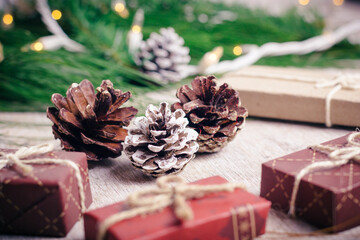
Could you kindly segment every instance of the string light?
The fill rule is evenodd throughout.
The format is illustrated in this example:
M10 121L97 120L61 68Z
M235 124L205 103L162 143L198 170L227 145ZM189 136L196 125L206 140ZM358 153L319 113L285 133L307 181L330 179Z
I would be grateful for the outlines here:
M240 45L238 45L234 47L233 50L233 54L237 56L241 55L243 51L243 50Z
M134 25L131 27L131 31L135 33L137 33L141 32L141 26L139 25Z
M139 49L141 43L143 38L142 29L143 24L144 20L144 12L142 9L138 9L134 16L132 25L127 35L127 41L129 52L133 54L134 53Z
M38 41L36 42L35 42L30 45L30 49L34 51L41 51L45 48L44 47L43 43L42 43Z
M201 73L205 72L206 69L211 66L219 62L219 61L223 54L223 47L216 47L211 51L206 53L202 58L199 63L198 67L198 71Z
M62 15L62 14L60 10L53 10L52 13L52 18L56 20L57 20L61 19Z
M343 5L344 1L345 0L333 0L333 3L335 6L339 6Z
M305 6L309 4L310 0L298 0L299 4L303 6Z
M8 13L8 14L3 15L2 22L3 20L3 24L7 25L11 25L13 22L13 17L12 15Z
M118 13L120 13L125 10L125 4L121 2L119 2L114 5L114 10Z
M113 8L116 13L123 18L128 18L129 14L129 13L128 9L127 9L124 1L122 0L115 0L117 1L113 1Z

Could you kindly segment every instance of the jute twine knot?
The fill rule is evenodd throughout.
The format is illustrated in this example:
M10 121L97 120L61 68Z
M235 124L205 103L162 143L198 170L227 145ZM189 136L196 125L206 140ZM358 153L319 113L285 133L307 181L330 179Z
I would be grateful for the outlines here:
M331 91L327 94L325 101L325 123L327 127L331 127L332 126L331 119L331 101L335 93L342 89L353 90L359 90L360 88L360 74L354 74L339 72L332 80L320 81L316 84L316 88L323 88L332 87Z
M221 191L231 192L238 188L244 189L243 184L237 184L229 183L213 185L193 185L187 184L181 177L171 175L169 176L165 176L158 178L156 183L157 187L133 193L127 198L126 203L129 207L129 209L113 215L109 217L99 224L97 240L100 240L104 238L109 227L116 223L126 219L129 219L137 216L150 214L161 210L170 206L172 207L177 218L181 220L188 220L193 219L193 211L186 201L192 199L197 199L212 193L223 192Z
M80 171L79 166L70 160L64 159L42 158L41 157L27 160L25 159L33 155L38 154L42 154L53 151L54 147L52 144L47 143L28 147L23 147L19 149L14 153L8 153L0 151L0 170L6 167L10 167L22 175L26 176L32 173L33 169L32 164L56 164L65 165L70 167L74 170L78 185L80 198L81 213L85 212L86 208L85 203L85 194Z
M347 141L347 145L343 147L336 147L332 146L320 145L311 146L310 148L316 151L326 154L330 160L326 161L316 162L309 165L304 168L296 175L294 183L291 197L290 202L290 206L288 214L291 216L295 216L295 203L299 188L301 180L305 175L312 171L317 170L323 170L332 168L342 166L352 161L360 163L360 132L354 132L348 136Z

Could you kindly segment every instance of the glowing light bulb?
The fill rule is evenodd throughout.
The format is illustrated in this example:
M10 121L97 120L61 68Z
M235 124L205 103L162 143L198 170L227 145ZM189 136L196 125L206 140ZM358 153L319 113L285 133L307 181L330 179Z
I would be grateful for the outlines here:
M233 50L233 54L237 56L241 55L243 51L241 47L241 46L238 45L234 47Z
M309 4L310 0L298 0L299 4L303 6L305 6Z
M5 14L2 19L3 23L6 25L11 25L13 22L13 16L10 14Z
M54 10L53 9L52 14L53 19L57 20L61 19L62 15L61 11L59 10Z
M344 1L345 0L333 0L333 3L335 6L339 6L343 5Z
M138 25L133 25L131 29L131 31L137 33L141 32L141 27Z
M37 41L37 42L32 43L30 46L31 50L36 51L42 51L44 49L44 45L40 42Z
M116 3L114 6L114 10L118 13L120 13L125 10L125 4L120 2Z

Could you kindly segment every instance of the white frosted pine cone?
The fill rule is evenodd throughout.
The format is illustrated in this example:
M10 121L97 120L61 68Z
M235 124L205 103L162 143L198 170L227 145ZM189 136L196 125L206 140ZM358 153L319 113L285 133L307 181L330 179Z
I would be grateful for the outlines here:
M153 32L147 40L141 43L139 51L136 55L135 59L136 63L140 66L143 72L165 83L172 82L176 82L182 80L182 70L190 61L189 48L184 46L184 39L177 34L173 28L160 28L160 34Z
M131 161L133 165L149 175L156 177L168 174L176 173L182 170L190 160L194 158L199 147L196 141L198 134L194 129L187 128L188 121L185 117L184 111L180 109L172 113L168 106L168 103L162 102L158 108L150 104L146 111L145 117L137 117L132 127L128 128L128 135L124 142L124 151Z

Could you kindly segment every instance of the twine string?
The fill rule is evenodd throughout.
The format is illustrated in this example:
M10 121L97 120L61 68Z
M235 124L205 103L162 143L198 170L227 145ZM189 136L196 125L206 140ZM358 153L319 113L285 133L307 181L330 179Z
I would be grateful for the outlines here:
M317 145L309 147L315 151L317 151L325 154L331 159L327 161L316 162L309 165L304 168L296 175L293 187L289 206L290 206L288 214L291 216L295 216L295 205L298 192L300 185L301 180L304 176L312 171L317 170L324 170L333 168L345 165L351 161L356 161L354 162L360 163L360 141L355 140L360 138L360 132L354 132L348 136L347 140L348 144L344 147L337 147L322 145Z
M280 79L281 80L302 82L311 83L315 83L315 88L332 88L326 96L325 101L325 124L328 128L332 126L331 119L331 102L335 93L342 89L350 90L354 91L360 89L360 74L338 72L336 76L331 79L327 79L323 78L319 80L310 77L302 76L289 76L282 74L278 74L263 72L243 72L241 71L236 73L239 75L254 77L259 77Z
M32 164L58 164L68 166L74 170L76 179L77 180L80 198L81 213L84 213L86 211L85 200L85 193L83 184L80 170L78 165L71 160L63 159L44 158L24 159L33 155L38 154L43 154L52 151L55 147L51 144L47 143L29 147L23 147L18 150L14 153L8 153L0 151L0 169L7 167L11 167L20 174L24 176L28 176L33 170Z
M107 230L113 225L118 222L138 216L147 215L161 210L171 205L177 218L181 220L189 220L193 218L193 211L186 201L192 199L197 199L212 193L223 192L221 191L231 192L238 188L244 189L243 184L237 184L229 183L214 185L189 185L180 177L171 175L158 178L156 183L158 187L133 193L127 198L126 203L129 207L129 209L112 215L100 223L98 227L98 232L97 239L102 240L106 235Z

